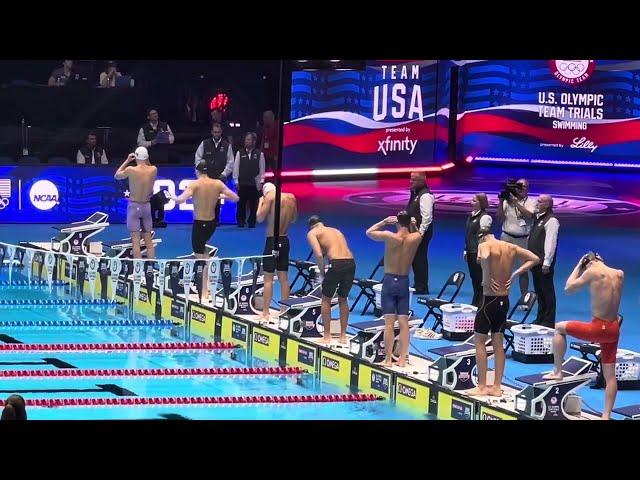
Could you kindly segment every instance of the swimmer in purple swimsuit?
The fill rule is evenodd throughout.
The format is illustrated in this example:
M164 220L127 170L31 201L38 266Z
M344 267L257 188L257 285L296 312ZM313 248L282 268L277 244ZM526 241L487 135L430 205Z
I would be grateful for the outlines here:
M154 246L152 240L152 222L150 202L150 198L153 192L153 186L157 176L157 168L149 163L149 155L146 147L138 147L135 152L129 155L117 171L114 177L118 180L128 179L130 192L127 210L127 227L132 239L134 258L142 258L140 244L142 232L147 252L147 259L155 258ZM137 166L128 166L135 160Z

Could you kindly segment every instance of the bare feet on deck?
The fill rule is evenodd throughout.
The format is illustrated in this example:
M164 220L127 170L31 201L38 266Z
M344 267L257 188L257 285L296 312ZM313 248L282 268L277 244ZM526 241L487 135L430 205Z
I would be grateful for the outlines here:
M497 397L502 397L503 393L503 390L499 387L501 386L491 386L487 388L487 395Z
M543 375L543 379L548 379L561 380L563 377L563 375L561 371L559 372L552 371L547 374Z
M339 343L342 344L347 344L348 342L346 335L341 335L339 339Z
M331 338L329 338L323 337L323 338L319 340L319 343L323 345L330 345L331 343Z
M477 387L466 391L467 395L472 396L485 396L489 394L489 389L485 386L479 386Z
M392 367L393 364L391 359L387 360L385 360L382 364L383 367L388 367L388 368Z

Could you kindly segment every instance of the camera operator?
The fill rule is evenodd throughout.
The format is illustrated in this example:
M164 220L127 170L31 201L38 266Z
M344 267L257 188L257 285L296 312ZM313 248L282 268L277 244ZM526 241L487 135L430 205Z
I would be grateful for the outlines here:
M520 179L516 181L509 179L499 195L497 215L502 223L502 231L501 240L514 244L522 248L527 249L528 239L531 228L536 202L534 199L529 198L529 182L525 179ZM528 273L524 272L519 278L520 293L523 294L528 291L529 283Z

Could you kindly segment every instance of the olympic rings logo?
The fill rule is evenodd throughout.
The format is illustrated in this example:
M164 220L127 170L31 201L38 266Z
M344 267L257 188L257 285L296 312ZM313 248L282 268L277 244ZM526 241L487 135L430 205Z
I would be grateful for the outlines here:
M567 64L563 62L559 64L559 68L561 71L566 72L567 70L573 74L577 74L576 73L580 74L585 70L585 66L581 63L577 63L571 62Z

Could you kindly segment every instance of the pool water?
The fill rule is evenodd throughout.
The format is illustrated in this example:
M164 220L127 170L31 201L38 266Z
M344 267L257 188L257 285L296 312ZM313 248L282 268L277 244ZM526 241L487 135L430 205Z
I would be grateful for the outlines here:
M24 375L0 378L0 398L17 392L26 399L97 399L127 397L188 397L334 394L349 393L347 389L320 382L313 373L294 375L215 376L154 376L52 377L32 378ZM170 418L202 420L211 419L327 420L418 419L426 416L397 408L385 401L367 402L223 405L108 406L84 407L29 407L28 412L29 419L56 420L122 419L165 419ZM36 306L0 306L0 343L76 343L100 344L109 343L145 343L190 341L182 327L152 325L103 327L76 325L71 323L88 323L108 319L126 321L129 313L123 306L92 305ZM243 349L181 352L177 351L59 352L0 352L0 371L79 369L154 369L264 366L265 360L250 358ZM70 298L61 287L54 287L51 292L47 286L0 286L0 300L13 299L45 300L53 298ZM21 274L14 270L13 280L23 280ZM8 279L4 268L0 280ZM33 326L35 321L46 325Z

